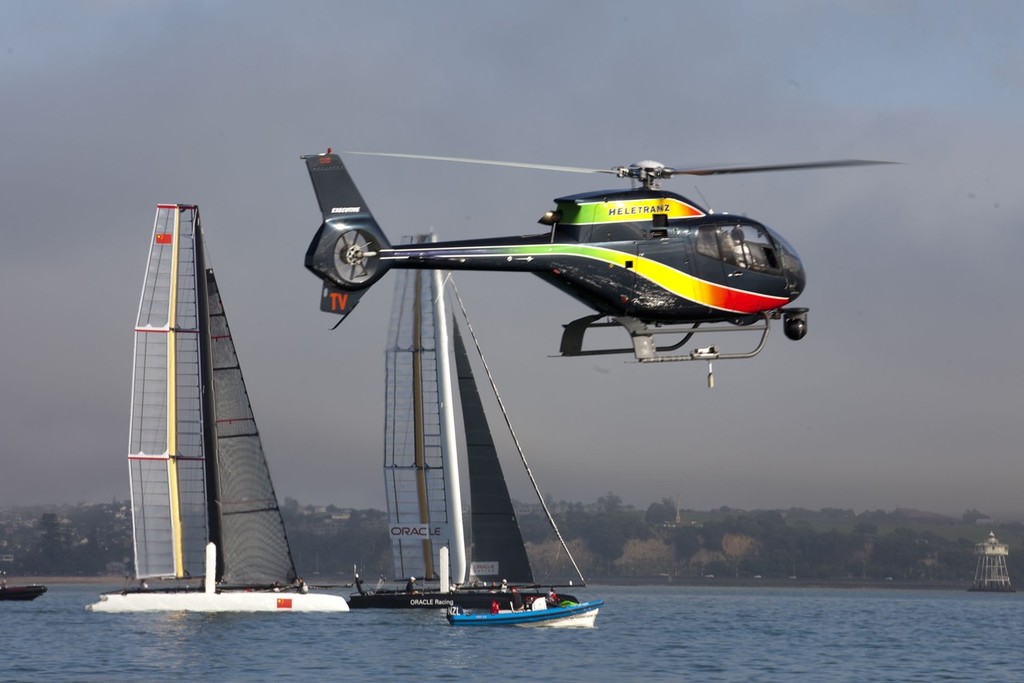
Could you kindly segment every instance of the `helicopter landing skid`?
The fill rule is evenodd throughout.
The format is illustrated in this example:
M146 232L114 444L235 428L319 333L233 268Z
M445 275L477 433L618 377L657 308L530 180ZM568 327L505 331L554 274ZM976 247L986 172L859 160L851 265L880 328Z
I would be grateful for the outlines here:
M702 327L700 322L687 326L678 325L651 327L634 317L622 316L603 322L597 321L606 316L601 314L586 316L573 321L565 325L560 347L561 356L582 356L633 353L639 363L724 360L752 358L763 350L770 330L770 314L762 313L762 322L741 326L731 324L712 324ZM757 344L752 350L744 352L722 353L717 346L698 347L688 352L677 354L671 353L678 350L696 334L730 332L738 331L752 332L760 331L761 335ZM622 326L629 334L633 343L632 347L583 350L583 337L588 329ZM679 341L671 345L657 346L654 335L679 335L683 335Z

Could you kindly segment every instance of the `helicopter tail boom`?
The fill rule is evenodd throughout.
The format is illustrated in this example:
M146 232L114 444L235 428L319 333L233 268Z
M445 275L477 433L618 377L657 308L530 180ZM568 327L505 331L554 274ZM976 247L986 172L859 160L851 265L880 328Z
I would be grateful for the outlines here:
M391 249L389 242L370 211L340 158L329 150L326 154L308 155L302 157L306 163L323 218L323 222L314 237L305 255L305 267L322 280L324 285L321 294L321 310L341 315L342 319L350 313L366 290L384 275L391 265L380 258L381 250Z

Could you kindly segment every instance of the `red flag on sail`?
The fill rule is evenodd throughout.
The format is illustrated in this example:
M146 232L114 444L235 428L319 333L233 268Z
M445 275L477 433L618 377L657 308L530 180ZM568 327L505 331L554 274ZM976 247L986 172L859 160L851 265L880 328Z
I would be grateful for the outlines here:
M172 244L173 235L172 233L155 233L155 244Z

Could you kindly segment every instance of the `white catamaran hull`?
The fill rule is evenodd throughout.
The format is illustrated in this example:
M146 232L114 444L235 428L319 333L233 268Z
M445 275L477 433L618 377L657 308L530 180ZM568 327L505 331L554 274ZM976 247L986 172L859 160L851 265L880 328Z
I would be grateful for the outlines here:
M348 604L342 596L312 594L245 591L226 591L218 593L153 591L151 592L109 593L100 596L100 601L86 606L87 611L116 613L127 612L163 612L167 611L206 612L349 612Z
M116 613L165 611L206 612L348 612L350 607L342 596L325 594L314 594L292 590L287 592L268 590L250 590L242 589L217 591L211 590L140 590L132 592L126 591L102 594L99 602L85 606L87 611ZM206 549L206 569L208 577L214 575L216 563L216 546L210 542Z

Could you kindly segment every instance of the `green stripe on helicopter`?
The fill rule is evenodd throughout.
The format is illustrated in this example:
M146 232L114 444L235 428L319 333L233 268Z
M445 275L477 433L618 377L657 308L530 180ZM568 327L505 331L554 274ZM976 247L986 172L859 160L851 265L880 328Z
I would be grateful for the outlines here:
M646 199L596 202L587 203L562 202L558 205L561 212L559 223L569 225L583 225L633 221L650 219L654 214L664 214L669 219L698 217L706 214L692 205L671 197L658 197Z

